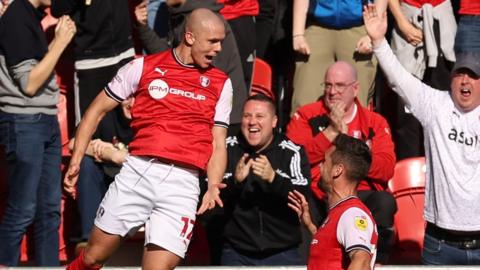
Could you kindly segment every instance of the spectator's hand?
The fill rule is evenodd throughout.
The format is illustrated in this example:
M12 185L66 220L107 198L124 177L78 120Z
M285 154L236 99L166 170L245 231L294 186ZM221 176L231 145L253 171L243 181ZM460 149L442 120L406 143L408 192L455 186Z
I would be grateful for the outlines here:
M124 162L128 153L126 150L116 149L112 151L111 156L110 158L113 163L120 165Z
M136 20L138 25L142 26L146 26L147 24L148 13L147 12L147 0L143 0L140 4L135 7L135 14Z
M116 150L113 144L106 142L103 141L99 139L95 139L90 142L90 145L92 148L93 155L96 161L100 162L104 161L105 155L105 154L107 150L114 151Z
M378 15L374 4L369 4L368 6L364 6L363 16L364 20L364 24L368 35L372 41L372 43L374 46L379 44L384 38L387 30L387 20L386 11Z
M309 209L309 205L305 198L303 194L295 190L288 192L288 206L297 213L298 216L300 221L313 233L311 234L315 233L311 230L316 230L316 226L313 224L310 213Z
M370 54L373 52L371 42L371 40L368 35L364 35L366 36L361 37L357 43L356 47L356 51L361 54Z
M408 42L413 46L417 46L419 44L423 41L423 32L408 21L406 20L405 20L399 23L398 22L398 27L404 39Z
M332 104L330 110L329 116L330 124L329 126L332 127L335 132L340 133L347 133L348 131L348 127L344 120L345 110L346 106L344 102L339 101Z
M74 198L76 197L76 186L78 179L80 168L79 163L77 163L72 160L70 163L64 178L63 182L64 190L66 193Z
M249 156L248 154L244 154L240 159L238 162L236 166L234 178L236 182L240 183L244 181L248 175L253 162L253 159L249 159L246 163L246 161Z
M210 185L209 184L208 189L204 196L203 196L201 205L197 212L198 215L203 214L206 210L210 210L214 208L217 204L221 207L223 207L223 203L220 197L220 189L226 188L226 184L222 183L218 183L220 184L216 184Z
M60 42L65 46L67 46L70 42L74 36L76 32L76 28L75 23L71 20L69 16L65 15L59 19L55 29L55 40Z
M275 172L272 167L271 164L268 159L265 155L261 155L259 156L253 160L252 166L252 170L254 174L258 176L263 180L269 182L267 183L272 183L275 177Z
M294 51L298 52L298 53L306 55L310 55L310 49L305 37L303 36L305 35L297 35L293 37L293 45Z

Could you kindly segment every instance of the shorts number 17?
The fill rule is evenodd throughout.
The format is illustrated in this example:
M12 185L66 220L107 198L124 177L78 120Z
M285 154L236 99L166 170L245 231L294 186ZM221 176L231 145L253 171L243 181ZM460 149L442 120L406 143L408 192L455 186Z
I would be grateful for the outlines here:
M195 224L195 220L191 219L190 219L187 217L182 217L181 219L184 224L184 225L180 234L181 237L185 237L185 235L187 239L190 240L192 236L194 224Z

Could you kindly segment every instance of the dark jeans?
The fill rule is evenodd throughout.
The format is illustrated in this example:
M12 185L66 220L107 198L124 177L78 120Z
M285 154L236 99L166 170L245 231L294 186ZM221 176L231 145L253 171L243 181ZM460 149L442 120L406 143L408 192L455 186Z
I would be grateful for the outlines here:
M88 240L91 230L93 226L97 211L99 205L108 188L108 185L112 182L107 180L108 177L104 174L102 165L95 162L91 156L85 156L81 162L79 178L77 184L77 204L79 209L80 221L80 241L84 241Z
M457 32L455 40L455 53L466 52L471 52L480 53L480 16L461 15L458 25Z
M444 237L439 237L433 233L429 232L428 227L432 225L430 223L427 227L424 238L424 246L422 252L422 263L426 265L480 265L480 248L463 249L451 244L447 240L441 239Z
M221 265L228 266L270 266L293 265L300 265L302 264L300 256L297 247L262 258L256 258L249 256L244 255L236 251L232 248L228 246L224 246L222 252Z
M31 115L25 114L12 114L0 112L0 143L5 149L8 168L8 196L6 209L0 225L0 265L15 266L19 259L20 245L22 238L30 224L34 223L35 260L38 266L59 266L59 235L58 230L60 221L61 185L61 148L59 124L56 115L35 114Z

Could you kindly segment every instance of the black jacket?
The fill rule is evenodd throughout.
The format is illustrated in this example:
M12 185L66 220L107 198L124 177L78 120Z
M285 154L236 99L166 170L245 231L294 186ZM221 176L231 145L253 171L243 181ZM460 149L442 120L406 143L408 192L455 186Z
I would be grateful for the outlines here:
M169 9L170 13L170 29L168 38L161 38L151 29L147 26L138 26L139 37L147 53L151 54L166 50L179 45L184 35L185 19L187 15L191 13L194 9L201 8L205 8L217 13L224 6L218 3L214 0L187 0L184 4L178 7L173 7ZM225 21L226 36L222 44L222 51L213 59L213 65L227 74L232 81L233 93L233 98L232 111L230 117L230 123L235 124L240 122L242 113L243 105L248 96L248 89L245 83L240 57L234 35L228 23Z
M92 0L89 6L85 5L85 0L52 0L51 7L51 12L53 16L58 17L65 15L70 15L75 22L77 28L77 32L75 38L75 54L76 60L104 58L115 56L133 47L133 43L131 31L131 23L128 2L127 0Z
M297 214L287 206L288 192L294 189L299 191L309 197L310 167L303 147L295 144L280 133L275 133L273 142L265 149L259 153L254 154L254 150L249 147L242 135L227 137L228 163L225 178L228 187L221 191L225 204L226 225L224 231L224 236L227 244L237 251L248 256L265 257L298 246L302 240L299 220ZM251 172L241 184L235 183L234 174L237 163L244 153L249 153L252 157L261 154L267 157L276 173L274 180L271 184L264 181Z

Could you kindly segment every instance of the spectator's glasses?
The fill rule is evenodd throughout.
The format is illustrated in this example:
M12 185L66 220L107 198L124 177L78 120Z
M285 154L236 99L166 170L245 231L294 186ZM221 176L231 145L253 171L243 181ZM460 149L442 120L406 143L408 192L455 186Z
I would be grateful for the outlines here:
M342 93L348 88L357 82L358 81L354 81L352 82L347 84L343 83L338 83L334 84L330 83L327 82L322 84L324 91L330 91L335 88L337 92Z

